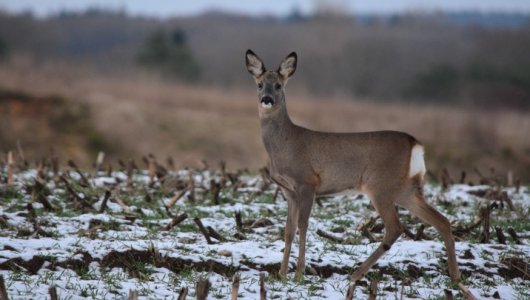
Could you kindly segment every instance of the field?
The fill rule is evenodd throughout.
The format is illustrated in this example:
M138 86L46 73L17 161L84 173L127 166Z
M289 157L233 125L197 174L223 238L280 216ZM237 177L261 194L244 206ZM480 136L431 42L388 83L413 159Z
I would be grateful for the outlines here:
M228 299L232 289L232 277L239 275L238 299L257 299L263 289L269 299L343 299L349 287L349 276L377 245L383 233L380 220L371 218L373 210L367 198L359 194L319 199L313 210L308 233L307 269L303 282L295 281L293 270L297 254L296 239L291 259L291 270L286 281L277 277L283 246L283 233L287 204L275 186L268 180L264 169L259 176L246 171L228 172L224 166L195 169L177 169L171 163L162 165L149 156L144 162L147 170L141 170L131 162L121 163L119 169L80 171L72 161L67 168L59 169L56 159L47 160L35 169L16 168L13 174L9 165L0 166L0 270L10 299L41 299L48 296L48 288L54 287L60 299L124 299L134 290L141 299L177 299L183 288L189 289L187 299L196 299L196 283L210 281L208 299ZM493 179L483 178L484 185L431 183L426 186L427 199L450 219L457 240L456 249L465 284L475 295L485 299L528 299L530 295L530 217L530 190L524 186L502 186ZM405 211L400 210L401 219L408 230L355 288L354 299L367 299L372 284L378 299L443 299L449 292L461 298L458 288L447 276L445 252L441 241L433 228L423 226ZM264 275L264 286L260 289L260 274Z
M36 4L19 13L0 3L0 300L15 299L346 299L470 299L467 290L482 299L530 299L530 55L530 15L523 10L517 12L413 9L382 15L361 13L347 1L314 1L310 12L295 5L280 15L256 15L217 6L192 15L178 13L163 18L127 8L130 4L73 11L60 4L52 15L40 16ZM437 231L397 207L406 231L361 281L350 283L350 276L379 244L385 229L366 196L356 194L315 199L309 226L304 280L294 280L299 238L293 245L288 279L277 275L283 253L287 203L280 190L269 178L265 166L269 159L262 141L255 83L245 67L245 50L255 49L270 71L292 50L299 54L296 73L285 88L287 108L293 123L317 131L331 132L404 131L418 139L425 148L427 200L450 219L463 280L458 284L448 278L446 252Z
M249 79L245 87L213 85L190 85L165 80L133 69L123 74L104 73L82 64L46 62L37 65L21 58L0 67L0 96L3 89L28 95L47 108L34 109L22 106L19 114L4 113L3 106L10 103L0 98L0 111L3 117L0 121L0 156L16 149L19 142L28 160L37 160L54 148L58 156L73 159L81 166L90 167L98 152L103 151L114 160L129 158L139 159L149 152L160 158L173 157L178 167L200 167L200 160L214 161L225 160L230 167L256 170L265 164L267 157L262 143L257 112L257 98L254 84L242 64L240 71ZM286 88L287 104L291 118L298 124L315 130L341 132L358 131L391 130L405 131L417 137L426 147L427 167L438 176L445 167L454 178L463 170L467 170L467 180L479 180L474 168L483 173L493 168L500 174L506 174L510 171L523 182L530 183L530 112L522 110L496 109L425 104L395 103L336 94L318 96L296 87L297 74ZM45 99L55 96L63 99L63 107L52 103L46 106Z

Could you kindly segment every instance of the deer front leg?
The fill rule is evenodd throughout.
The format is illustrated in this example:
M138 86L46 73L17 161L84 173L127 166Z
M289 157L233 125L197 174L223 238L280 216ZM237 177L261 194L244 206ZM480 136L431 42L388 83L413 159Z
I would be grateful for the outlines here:
M296 233L296 227L298 220L298 202L295 194L288 190L282 188L282 191L287 200L288 204L288 209L287 220L285 228L284 237L285 244L283 252L283 257L279 273L280 277L285 278L288 270L290 253L293 240Z
M299 254L297 262L297 267L295 276L295 280L301 280L305 270L305 262L306 240L306 236L310 214L315 196L315 192L313 187L309 186L300 187L297 193L297 199L299 202L298 227L299 231Z

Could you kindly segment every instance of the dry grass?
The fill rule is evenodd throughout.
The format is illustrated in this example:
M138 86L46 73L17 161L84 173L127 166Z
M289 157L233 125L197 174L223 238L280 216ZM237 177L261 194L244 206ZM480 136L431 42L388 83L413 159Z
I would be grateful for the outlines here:
M248 167L254 169L266 164L266 155L262 146L256 107L257 101L252 81L249 77L249 88L235 90L218 87L190 86L163 81L158 78L144 74L136 74L133 69L126 75L100 74L82 66L73 66L60 63L35 65L20 59L0 69L0 81L4 88L21 90L39 95L58 94L91 106L94 125L117 150L117 157L137 157L151 152L161 159L172 156L180 166L196 165L201 158L213 163L225 159L232 168ZM458 108L404 104L384 104L338 96L327 99L318 99L301 90L287 89L288 108L294 121L310 128L327 131L364 131L388 129L407 131L414 135L427 146L428 165L435 170L447 167L454 172L475 167L485 170L493 167L500 172L511 170L528 181L530 177L530 113L526 112Z

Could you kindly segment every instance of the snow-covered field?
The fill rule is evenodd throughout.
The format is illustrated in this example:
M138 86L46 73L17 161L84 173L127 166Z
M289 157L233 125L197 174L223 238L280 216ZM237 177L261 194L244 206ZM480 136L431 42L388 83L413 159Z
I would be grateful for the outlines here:
M308 233L307 270L303 282L295 282L293 270L298 251L296 239L291 256L291 269L287 280L281 280L276 275L281 259L287 205L280 192L275 198L276 187L263 181L260 176L242 175L230 179L219 172L179 170L151 183L146 172L135 173L131 186L127 186L127 174L116 171L109 177L102 173L98 176L88 175L88 187L73 170L65 177L70 189L61 180L45 179L45 188L35 186L36 170L16 174L14 185L0 184L0 267L10 299L45 299L49 286L56 286L60 299L125 299L131 290L136 290L142 299L176 299L182 287L189 288L188 299L195 299L195 283L200 278L208 278L211 284L208 298L226 300L230 296L233 274L240 273L239 299L258 299L260 290L259 273L266 273L267 299L343 299L349 285L349 275L377 246L358 230L358 225L372 216L373 210L366 196L354 195L321 199L323 206L314 205ZM452 221L456 229L471 224L482 206L492 206L489 243L480 243L482 226L462 231L456 249L465 283L475 295L485 299L530 299L529 270L518 271L511 262L530 262L530 191L523 187L517 194L514 187L504 188L516 209L512 211L502 199L494 199L491 192L482 197L476 196L496 189L488 186L453 185L443 193L438 186L426 186L427 199ZM415 240L403 235L355 289L355 298L366 300L372 278L378 280L378 299L444 299L444 289L460 294L447 275L443 243L432 227L427 226L421 239ZM194 221L196 217L223 237L209 245ZM414 235L421 223L401 209L401 220ZM183 212L189 217L168 231L160 230ZM376 238L383 236L379 219L369 229ZM494 227L502 229L506 236L506 244L498 243ZM221 186L217 205L210 185L215 182ZM317 228L338 238L339 242L316 235ZM518 244L507 233L509 226L514 229L522 243ZM237 228L235 217L236 212L241 212L243 227ZM182 195L171 208L164 208L176 194ZM42 196L54 207L48 211L42 204ZM111 197L106 201L104 195L107 190L112 191ZM104 211L99 212L103 202L107 203Z

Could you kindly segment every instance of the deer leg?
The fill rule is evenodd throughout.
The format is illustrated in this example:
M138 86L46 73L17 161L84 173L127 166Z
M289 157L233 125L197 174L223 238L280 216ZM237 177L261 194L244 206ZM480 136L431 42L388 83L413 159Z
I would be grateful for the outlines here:
M298 224L299 234L299 253L297 263L297 267L295 277L296 280L301 280L305 270L305 261L306 241L306 237L308 226L309 219L311 211L315 196L314 188L309 186L301 187L297 193L299 204Z
M283 257L279 273L280 277L285 277L287 273L288 269L290 253L293 240L296 233L296 225L298 221L299 208L298 207L299 205L295 194L288 190L282 188L283 193L287 200L288 204L288 209L287 220L284 234L285 240L285 244L283 252Z
M450 277L455 281L459 281L461 276L456 259L454 239L452 235L449 221L440 213L426 202L421 192L418 192L412 197L405 198L401 201L398 204L409 210L414 215L421 219L422 221L431 225L438 231L444 241L448 257L448 264Z
M393 201L389 202L393 198L376 196L371 198L372 204L381 218L383 222L385 230L384 236L382 241L378 247L359 267L352 275L351 280L354 282L361 279L364 275L377 261L385 252L389 250L392 245L399 237L403 233L403 228L399 220L398 214L393 203Z

